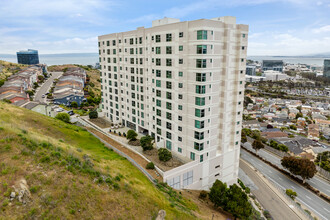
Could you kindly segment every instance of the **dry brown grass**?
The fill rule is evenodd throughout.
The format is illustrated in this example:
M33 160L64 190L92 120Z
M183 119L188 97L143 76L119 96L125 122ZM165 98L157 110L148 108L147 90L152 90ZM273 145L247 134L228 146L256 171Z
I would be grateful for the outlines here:
M12 75L12 74L16 73L21 70L27 67L29 65L18 64L5 61L0 60L0 70L1 68L0 75L0 80Z

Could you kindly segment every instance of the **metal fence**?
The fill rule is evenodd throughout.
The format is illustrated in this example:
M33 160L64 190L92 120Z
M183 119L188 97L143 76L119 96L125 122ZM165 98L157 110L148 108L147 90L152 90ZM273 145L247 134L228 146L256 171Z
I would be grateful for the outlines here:
M264 149L273 153L280 157L289 156L291 155L285 152L281 151L280 151L267 145L264 145Z

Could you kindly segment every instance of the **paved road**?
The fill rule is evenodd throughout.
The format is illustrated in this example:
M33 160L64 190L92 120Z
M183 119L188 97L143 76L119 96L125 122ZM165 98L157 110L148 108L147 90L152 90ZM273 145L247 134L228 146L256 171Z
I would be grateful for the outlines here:
M53 83L53 80L59 78L62 74L62 72L52 72L52 76L46 80L46 82L39 88L34 97L34 101L38 101L42 103L46 103L46 97L44 98L42 98L42 94L43 95L48 92Z
M285 175L280 172L274 168L265 163L245 150L241 148L241 158L254 166L258 170L267 178L278 186L284 190L289 189L293 189L298 195L296 201L306 206L306 207L317 215L322 219L330 219L330 204L305 188Z
M257 189L251 189L251 191L256 197L263 207L268 210L274 219L285 220L283 219L288 219L293 220L300 219L290 207L273 191L271 189L258 175L254 170L243 161L241 160L239 165L242 170L246 173L256 186Z
M305 181L315 188L327 195L330 196L330 186L329 182L315 175L312 179ZM263 149L262 149L258 151L258 155L269 161L274 164L281 168L286 169L282 167L281 162L281 158ZM247 148L253 151L255 151L254 150L249 142L247 142L243 145Z

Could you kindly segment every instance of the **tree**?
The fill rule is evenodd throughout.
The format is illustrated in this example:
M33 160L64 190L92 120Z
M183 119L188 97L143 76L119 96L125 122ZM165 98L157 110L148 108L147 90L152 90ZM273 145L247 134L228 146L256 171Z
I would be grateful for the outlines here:
M297 197L297 193L291 189L286 189L286 194L293 200Z
M228 189L226 183L225 183L220 182L222 181L216 180L212 186L210 190L209 197L212 202L213 202L215 207L221 207L226 211L232 213L235 218L246 219L252 214L252 207L248 200L248 198L245 192L235 184L231 185Z
M42 75L38 75L38 80L42 82L44 80L44 76Z
M3 84L4 86L5 81L6 80L2 79L0 81L0 88Z
M58 113L55 117L55 118L67 123L70 123L70 115L67 113Z
M258 150L262 149L263 147L264 149L264 146L262 142L261 143L260 139L256 139L252 144L253 150L254 148L257 154Z
M299 112L299 113L296 114L296 119L301 118L299 117L303 117L303 114Z
M290 127L289 125L290 129L295 130L297 130L297 127L294 125L290 125Z
M140 140L140 144L143 149L143 151L152 150L153 148L153 142L154 138L148 135L143 137Z
M227 199L227 190L228 192L227 184L222 182L221 181L217 179L213 184L211 188L210 189L209 197L212 202L213 202L215 207L222 207L228 202Z
M137 136L139 135L133 130L129 130L127 133L127 134L126 138L131 141L135 141Z
M89 114L89 118L92 119L98 118L98 112L94 110L95 111L91 111Z
M241 143L246 143L247 141L247 137L244 131L242 129L241 136Z
M164 148L160 148L158 151L158 156L160 161L166 162L170 160L172 158L172 154L168 149Z
M318 154L315 161L316 164L327 171L330 172L330 151L326 151L322 153L318 153Z
M285 168L289 170L292 174L301 176L303 180L303 183L305 183L305 180L308 179L312 178L315 174L317 172L316 167L314 163L308 159L301 158L297 158L292 156L288 157L283 157L283 159L281 161L281 165Z
M28 90L24 92L30 96L33 96L34 94L34 92L30 90Z
M76 108L78 107L78 103L76 101L72 101L74 102L71 102L71 107Z

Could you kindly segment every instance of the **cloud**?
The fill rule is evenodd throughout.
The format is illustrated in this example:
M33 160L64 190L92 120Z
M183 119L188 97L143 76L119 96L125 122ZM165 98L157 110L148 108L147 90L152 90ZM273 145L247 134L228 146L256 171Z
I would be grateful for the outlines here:
M321 33L330 32L330 25L325 25L327 26L323 26L319 28L315 29L312 30L312 32L317 34Z

